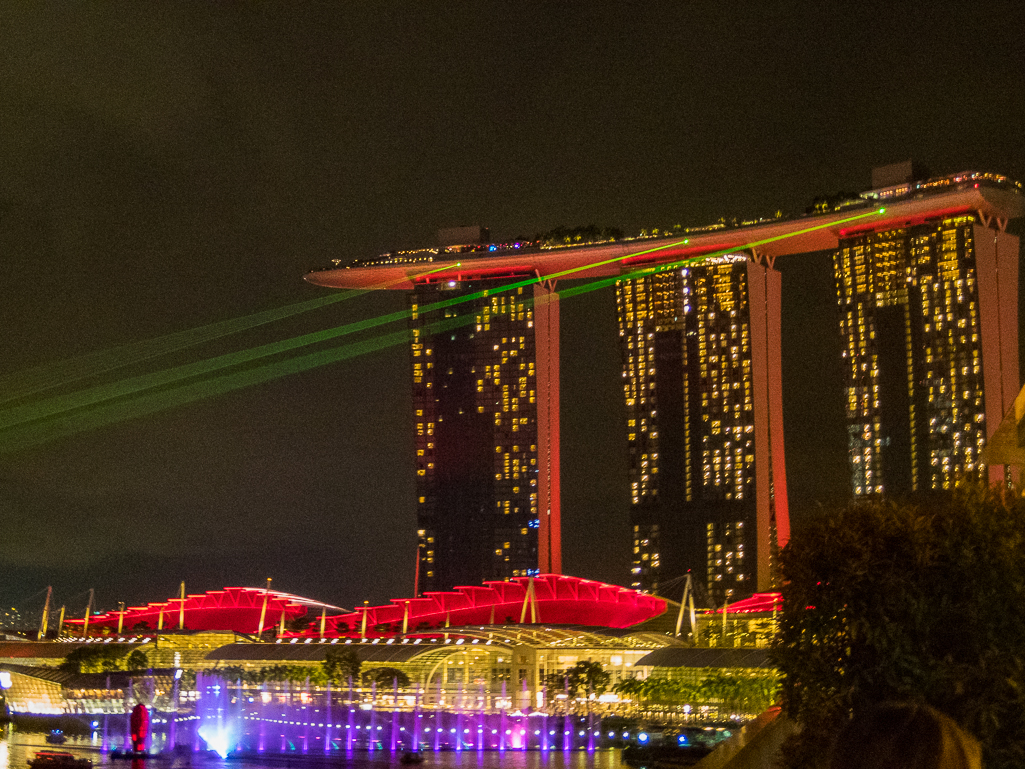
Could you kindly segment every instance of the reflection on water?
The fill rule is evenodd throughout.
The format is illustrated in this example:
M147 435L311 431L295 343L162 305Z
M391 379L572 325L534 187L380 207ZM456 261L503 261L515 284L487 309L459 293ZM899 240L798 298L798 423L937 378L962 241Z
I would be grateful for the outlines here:
M619 749L604 749L590 753L583 750L566 752L516 751L473 751L426 753L422 768L439 767L443 769L619 769L623 766ZM0 769L26 769L28 762L38 750L59 749L90 759L97 766L106 766L110 769L131 769L132 764L122 761L111 761L101 751L101 737L69 737L66 744L59 746L47 745L44 733L19 732L7 727L0 730ZM293 755L271 755L261 760L220 760L203 754L194 760L192 769L282 769L286 767L301 768L307 761ZM309 762L311 768L328 766L349 767L371 767L400 766L401 753L377 751L373 753L357 752L347 756L343 753ZM137 764L148 769L170 769L171 761L162 759L151 759Z

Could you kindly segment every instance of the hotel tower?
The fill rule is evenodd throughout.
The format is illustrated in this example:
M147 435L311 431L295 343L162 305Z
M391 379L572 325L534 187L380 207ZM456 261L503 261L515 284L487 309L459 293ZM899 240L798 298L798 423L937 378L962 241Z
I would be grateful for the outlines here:
M410 295L411 362L416 458L417 524L418 528L420 590L450 590L457 586L477 586L485 580L561 571L558 497L558 294L539 284L507 288L511 281L478 279L422 281Z
M689 572L717 603L770 587L772 559L780 533L785 540L789 530L783 450L780 353L780 274L767 263L760 264L742 253L708 259L699 266L673 269L617 283L617 305L629 450L630 520L633 534L631 587L655 593L664 577L673 578Z
M840 310L846 392L847 435L852 491L856 497L949 490L960 476L1003 481L1006 472L1003 466L986 468L979 459L983 447L1018 392L1018 240L1004 231L1006 223L975 212L931 218L880 231L852 232L842 239L833 259Z

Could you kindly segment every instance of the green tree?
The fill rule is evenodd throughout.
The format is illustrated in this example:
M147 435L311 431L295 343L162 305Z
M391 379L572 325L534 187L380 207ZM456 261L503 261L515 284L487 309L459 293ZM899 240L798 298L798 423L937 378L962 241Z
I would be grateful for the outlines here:
M571 692L579 691L586 696L592 694L596 697L604 693L609 687L611 676L604 668L600 662L592 661L580 661L569 670L569 679Z
M350 678L355 682L359 681L361 666L361 662L357 653L351 646L333 646L328 649L322 667L326 678L336 685L347 685Z
M1009 490L963 485L946 499L927 502L861 504L820 516L796 532L780 555L784 602L773 656L782 674L782 704L803 729L786 747L789 766L819 767L831 737L852 714L868 704L889 699L921 700L952 716L983 742L986 767L1003 769L1025 765L1025 558L1025 500Z
M567 246L620 240L624 237L622 230L615 227L598 228L595 224L585 226L571 227L557 227L541 235L538 239L546 246Z
M695 690L696 699L704 703L717 703L721 710L732 713L760 713L775 703L778 689L778 676L776 671L754 672L732 669L718 669L703 678Z
M582 661L563 671L557 671L549 675L546 681L549 690L555 694L568 688L569 695L571 699L592 694L597 696L607 691L611 678L600 662Z
M262 683L262 681L256 681L254 675L241 666L223 666L211 670L210 673L218 676L225 682L230 685L240 681L245 684L251 684Z
M639 679L628 678L619 680L613 687L613 692L626 698L639 699L641 695L643 681Z
M390 667L378 667L370 670L364 673L364 678L367 684L375 682L379 688L390 688L394 686L395 679L397 680L399 688L404 688L409 686L410 680L407 674L400 670Z
M297 686L303 686L308 679L311 685L321 686L327 684L327 678L321 666L293 665L278 665L262 668L257 671L246 671L241 668L229 667L216 670L229 682L241 679L243 683L258 685L268 682L287 682Z
M61 670L77 673L103 673L124 670L129 647L120 645L100 644L79 647L68 654L59 666Z
M709 704L728 712L760 713L775 702L778 685L777 671L752 671L740 669L707 669L701 678L676 679L653 675L645 679L624 679L614 686L614 692L643 704L680 708L684 705Z
M134 649L128 654L124 664L126 670L146 670L149 666L148 657L142 649Z

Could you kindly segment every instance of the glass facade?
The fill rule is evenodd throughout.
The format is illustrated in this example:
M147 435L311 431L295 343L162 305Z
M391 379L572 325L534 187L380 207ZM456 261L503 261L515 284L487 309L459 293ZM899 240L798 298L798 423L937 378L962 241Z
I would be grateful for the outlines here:
M975 251L976 217L963 215L887 231L864 233L842 239L833 261L840 308L846 383L846 408L852 491L855 496L950 490L958 477L985 477L979 457L987 436L986 429L979 291Z
M756 413L750 274L766 272L741 254L712 259L698 267L671 270L617 283L617 308L623 367L623 388L626 406L633 541L631 587L656 593L663 582L691 571L704 584L713 600L732 599L754 591L757 570ZM755 323L765 323L764 308L756 308Z
M529 287L494 293L500 282L476 280L420 284L410 297L411 357L416 458L416 484L421 590L448 590L459 585L478 585L484 580L538 574L538 494L539 458L538 403L533 294ZM473 299L425 312L424 307L467 296Z

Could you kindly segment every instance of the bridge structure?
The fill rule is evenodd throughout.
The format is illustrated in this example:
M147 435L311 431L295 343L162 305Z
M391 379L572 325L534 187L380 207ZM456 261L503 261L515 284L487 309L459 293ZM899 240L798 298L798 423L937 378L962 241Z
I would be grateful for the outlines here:
M1006 232L1008 220L1025 215L1025 202L1019 185L993 182L994 175L968 172L930 184L865 193L861 202L802 217L764 220L733 227L701 228L654 237L545 249L517 243L465 250L440 248L390 254L309 272L306 281L325 288L406 290L471 283L515 284L533 279L535 307L540 307L533 332L537 370L539 497L538 572L561 571L561 522L558 480L559 456L559 337L557 281L566 280L628 279L679 265L695 266L726 255L742 255L758 273L758 292L751 288L756 471L759 475L756 534L757 575L750 588L761 592L771 589L771 553L790 537L782 449L782 385L779 336L781 289L774 263L778 256L836 250L841 242L866 234L902 230L933 221L966 215L975 222L979 256L978 289L983 358L986 366L985 391L987 421L992 432L1017 395L1017 238Z

